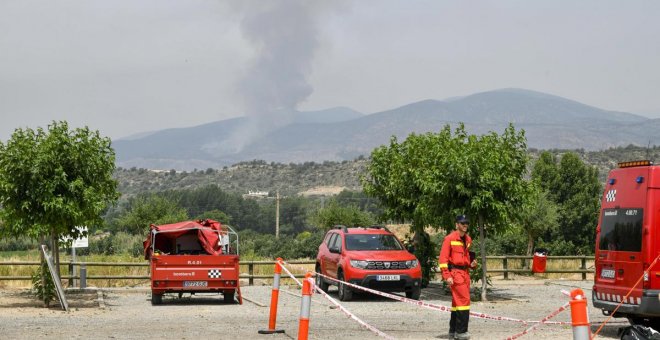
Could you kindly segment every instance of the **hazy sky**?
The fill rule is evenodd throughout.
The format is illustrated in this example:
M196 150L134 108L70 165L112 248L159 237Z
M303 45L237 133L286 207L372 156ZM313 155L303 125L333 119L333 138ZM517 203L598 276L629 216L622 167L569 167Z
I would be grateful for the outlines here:
M266 115L278 108L313 110L345 105L364 113L373 113L425 99L441 99L508 87L523 88L558 95L601 108L660 116L660 1L614 0L426 1L404 0L305 1L99 0L0 0L0 140L6 141L15 127L45 127L51 120L66 120L74 127L86 125L114 139L145 131L191 126L243 115Z

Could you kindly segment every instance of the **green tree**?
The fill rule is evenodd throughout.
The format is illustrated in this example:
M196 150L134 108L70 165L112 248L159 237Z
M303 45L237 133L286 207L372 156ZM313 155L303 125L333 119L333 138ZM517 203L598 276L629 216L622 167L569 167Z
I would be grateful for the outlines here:
M199 220L210 219L217 221L224 225L231 225L231 218L225 213L217 209L207 211L197 216L195 219Z
M150 224L158 225L178 222L188 220L189 218L186 210L180 207L177 202L157 194L149 194L136 197L129 200L129 207L123 215L117 220L118 230L134 234L146 234L149 229Z
M325 207L320 209L310 217L310 222L326 231L337 225L344 225L350 227L370 226L374 224L374 218L370 213L361 211L357 207L352 205L346 206L340 206L335 200L331 200Z
M532 179L550 193L549 197L555 202L558 207L560 227L546 232L544 237L545 241L551 244L556 242L560 250L570 249L573 254L589 254L593 252L595 241L595 229L597 224L602 187L598 179L598 172L596 168L583 162L577 154L572 152L565 153L559 161L548 152L543 152L533 168L532 173Z
M115 155L109 138L101 137L98 131L91 131L88 127L71 130L65 121L51 123L46 130L39 128L37 130L17 128L6 143L0 142L0 218L4 223L0 226L0 237L16 237L25 236L43 241L47 235L51 237L53 256L59 270L59 239L64 235L75 239L82 236L76 226L94 226L102 223L101 214L109 204L114 203L118 199L117 182L112 177L115 166Z
M438 133L429 133L422 135L411 134L402 144L393 137L389 146L382 146L372 152L367 176L363 180L365 192L379 199L385 206L383 218L410 221L414 233L423 233L423 228L428 225L436 227L444 226L448 230L453 229L453 220L457 214L464 213L471 217L478 227L482 269L482 299L486 300L487 271L485 257L485 226L494 231L506 227L527 198L528 185L523 178L527 165L526 142L523 131L517 132L511 124L501 136L493 132L480 136L467 134L461 123L452 134L449 124Z
M537 185L532 185L530 192L530 199L524 204L519 217L518 222L525 233L527 237L526 255L531 255L533 251L535 242L541 235L550 230L557 230L558 224L558 209L555 203L548 198L548 193L544 191Z

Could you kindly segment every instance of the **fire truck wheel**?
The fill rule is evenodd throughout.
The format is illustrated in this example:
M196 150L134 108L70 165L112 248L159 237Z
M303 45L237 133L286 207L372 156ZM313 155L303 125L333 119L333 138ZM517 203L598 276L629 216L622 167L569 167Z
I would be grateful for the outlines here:
M224 302L227 303L234 303L234 299L235 291L231 290L232 291L224 291L223 294Z
M153 294L152 292L152 296L151 301L152 305L160 305L162 302L162 294Z
M329 284L326 282L325 281L322 276L317 274L316 277L316 285L323 291L327 293L328 291ZM320 266L317 265L316 269L316 273L321 273L321 269Z
M342 301L347 301L351 299L352 297L353 292L351 290L347 285L340 282L338 286L338 291L339 299ZM342 272L339 272L338 276L338 280L343 281L344 281L344 277Z

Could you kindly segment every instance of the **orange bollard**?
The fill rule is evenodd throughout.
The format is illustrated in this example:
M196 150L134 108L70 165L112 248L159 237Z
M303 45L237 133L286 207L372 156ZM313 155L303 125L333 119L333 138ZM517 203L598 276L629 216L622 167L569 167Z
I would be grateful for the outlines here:
M298 340L307 340L309 331L309 321L311 306L311 300L312 290L310 281L312 273L308 272L305 277L302 288L302 296L300 316L299 323Z
M573 340L589 340L591 337L590 325L588 317L587 302L584 292L580 289L575 289L570 293L571 299L570 303L572 324L573 330Z
M280 264L281 258L277 258L276 260L274 272L274 278L272 291L271 298L270 311L268 329L266 330L259 330L258 333L261 334L266 334L282 333L286 332L282 329L275 329L276 321L278 300L279 294L280 278L282 269Z

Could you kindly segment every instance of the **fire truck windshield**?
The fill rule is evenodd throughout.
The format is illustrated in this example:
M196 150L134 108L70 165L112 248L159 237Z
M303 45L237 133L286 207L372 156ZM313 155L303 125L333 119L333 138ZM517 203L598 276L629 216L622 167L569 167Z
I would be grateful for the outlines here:
M643 212L643 208L625 208L623 209L604 209L602 219L599 243L599 250L624 251L637 252L641 251L642 230Z

